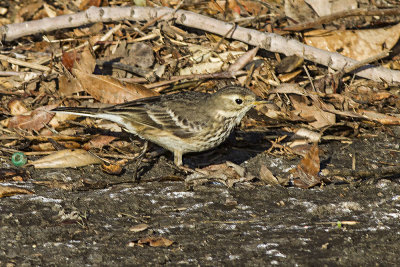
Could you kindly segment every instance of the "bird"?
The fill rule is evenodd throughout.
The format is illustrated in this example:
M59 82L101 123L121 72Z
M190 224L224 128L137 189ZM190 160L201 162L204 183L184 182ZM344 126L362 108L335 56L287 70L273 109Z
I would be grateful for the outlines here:
M225 87L211 94L193 91L188 91L145 98L140 99L102 108L70 107L58 107L51 111L89 117L104 119L117 123L127 131L158 145L174 153L174 163L177 167L182 166L182 157L185 153L206 151L216 147L226 140L248 111L253 107L265 101L257 101L256 95L248 88L233 85Z

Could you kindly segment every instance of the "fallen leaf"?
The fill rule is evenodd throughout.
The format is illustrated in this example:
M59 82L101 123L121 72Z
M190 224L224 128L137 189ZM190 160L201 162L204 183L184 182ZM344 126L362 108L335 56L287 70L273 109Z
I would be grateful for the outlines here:
M92 148L102 148L110 143L117 138L113 136L100 135L91 139L90 141L83 145L84 150L88 150Z
M15 116L16 115L21 115L30 111L28 109L26 106L22 101L18 99L13 99L15 100L11 100L8 104L8 108L10 112L10 114Z
M167 239L163 237L157 237L153 236L151 237L143 238L139 240L138 240L137 244L140 245L146 244L152 247L167 247L171 246L174 242L174 241Z
M32 111L30 115L18 115L13 117L9 119L7 127L10 128L15 128L22 129L39 131L41 129L52 119L55 114L49 111L58 106L56 105L48 105L46 106L40 107Z
M84 91L80 83L77 79L73 77L69 78L64 75L63 75L59 77L59 88L58 92L62 97L74 95L72 94L77 93L83 91Z
M305 0L306 3L309 4L318 15L319 16L326 16L336 12L347 11L352 9L356 9L358 6L358 4L356 0L333 0L335 1L329 0Z
M306 155L300 162L298 166L294 170L294 177L300 178L294 181L295 186L303 188L309 188L315 186L321 182L318 174L320 170L320 162L318 145L316 143Z
M114 175L118 175L122 173L124 167L128 160L126 158L115 163L107 163L103 162L101 166L102 171L103 171L106 173Z
M138 232L144 231L145 230L149 228L149 225L147 224L141 223L143 224L138 224L129 228L129 231L137 233Z
M309 141L313 143L319 142L322 136L322 134L318 132L313 131L303 128L301 128L296 130L294 136L293 134L292 139L301 138L305 138Z
M47 142L40 142L42 143L34 144L30 146L33 151L52 151L56 150L54 147L53 143ZM81 148L81 147L80 143L73 141L62 141L57 143L64 148L69 149L74 149Z
M291 95L289 97L295 109L294 113L310 122L308 124L318 129L322 128L326 126L333 125L336 121L336 115L325 111L318 107L319 105L315 103L308 105L305 97L296 95ZM333 106L330 104L324 104L324 106Z
M316 30L305 33L305 43L314 47L332 52L337 52L343 55L360 61L361 60L366 59L383 52L385 50L392 49L399 39L400 29L400 23L390 28L385 28L362 30L339 30L335 31L323 30Z
M76 70L75 69L74 73L84 89L90 95L97 100L103 103L107 103L116 104L134 100L147 97L156 96L160 94L139 84L124 83L113 77L109 76L90 74Z
M304 58L294 55L286 57L282 60L282 61L277 64L275 68L276 72L280 74L281 73L289 73L293 71L303 65L304 61Z
M373 111L365 110L361 109L357 111L358 113L359 114L365 118L370 119L368 120L376 121L383 124L388 125L400 125L400 117L391 116L386 114L380 113Z
M26 189L21 188L12 186L4 186L0 185L0 198L7 197L19 194L33 194L33 192Z
M265 184L274 185L279 185L279 181L277 179L268 168L264 165L262 165L260 169L260 173L259 174L260 180L264 182Z
M68 52L64 52L61 57L61 61L65 68L69 71L71 71L74 66L75 62L79 60L81 56L77 52L75 49L74 51Z
M67 149L65 150L61 150L35 161L29 163L36 168L59 168L76 167L80 167L89 165L94 164L101 164L103 161L97 157L85 150L81 149L75 149L71 150Z

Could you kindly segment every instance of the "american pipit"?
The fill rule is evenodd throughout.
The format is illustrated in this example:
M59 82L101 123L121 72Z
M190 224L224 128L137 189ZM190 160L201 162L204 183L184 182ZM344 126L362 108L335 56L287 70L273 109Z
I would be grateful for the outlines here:
M197 92L184 92L168 95L164 95L137 100L104 108L60 107L52 110L54 111L109 120L119 124L128 131L163 147L174 153L174 163L178 166L182 165L182 155L189 152L198 152L208 150L217 146L226 140L236 125L238 125L246 113L257 103L255 94L246 88L235 86L228 86L212 94Z

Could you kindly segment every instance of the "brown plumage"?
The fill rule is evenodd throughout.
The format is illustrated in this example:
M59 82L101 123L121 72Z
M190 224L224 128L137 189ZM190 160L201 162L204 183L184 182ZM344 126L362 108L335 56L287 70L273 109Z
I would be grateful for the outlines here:
M225 140L250 108L257 104L256 97L249 89L236 86L228 86L212 94L196 92L184 92L168 95L162 95L133 101L104 108L60 107L52 111L105 119L116 122L130 132L170 150L174 153L174 161L177 166L182 165L182 155L189 152L200 152L216 147Z

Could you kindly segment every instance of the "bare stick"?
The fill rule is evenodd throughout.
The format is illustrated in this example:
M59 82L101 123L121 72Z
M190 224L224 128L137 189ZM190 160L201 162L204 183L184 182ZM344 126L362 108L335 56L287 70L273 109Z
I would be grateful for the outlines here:
M3 60L8 62L9 63L21 66L26 67L33 69L36 69L42 71L49 72L52 70L49 67L34 63L32 63L17 59L3 55L0 55L0 60Z
M326 16L323 16L313 21L305 23L289 26L284 28L284 30L291 31L301 31L307 29L313 28L321 25L326 24L338 19L353 16L377 16L400 15L400 8L396 8L394 9L371 10L365 9L358 9L348 10L331 14Z

